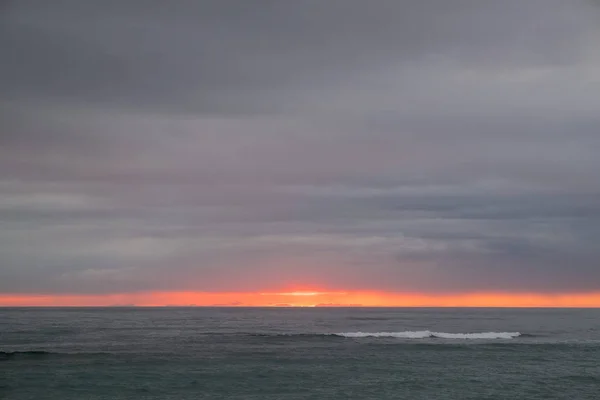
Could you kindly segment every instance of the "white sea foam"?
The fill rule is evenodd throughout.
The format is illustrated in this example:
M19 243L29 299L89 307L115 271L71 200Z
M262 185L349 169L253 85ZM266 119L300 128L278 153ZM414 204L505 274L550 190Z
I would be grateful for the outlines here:
M433 338L454 339L512 339L521 336L521 333L517 332L493 332L471 333L451 333L427 331L404 331L400 332L351 332L337 333L334 335L350 338L384 337L394 338L417 339Z

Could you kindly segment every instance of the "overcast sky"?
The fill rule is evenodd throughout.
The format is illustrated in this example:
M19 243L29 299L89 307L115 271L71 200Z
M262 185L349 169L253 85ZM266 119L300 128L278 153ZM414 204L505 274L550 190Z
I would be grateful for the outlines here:
M575 292L600 290L600 4L591 0L102 0L8 0L0 9L0 293L104 293L158 290L237 291L275 290L292 285L315 285L330 289L441 292L497 291L516 292Z

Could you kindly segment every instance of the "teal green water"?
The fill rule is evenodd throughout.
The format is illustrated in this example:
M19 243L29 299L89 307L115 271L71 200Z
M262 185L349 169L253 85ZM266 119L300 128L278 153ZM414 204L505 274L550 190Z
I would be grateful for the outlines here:
M378 399L600 399L600 310L486 309L332 309L100 308L96 309L0 309L0 399L13 400L36 399L177 399Z

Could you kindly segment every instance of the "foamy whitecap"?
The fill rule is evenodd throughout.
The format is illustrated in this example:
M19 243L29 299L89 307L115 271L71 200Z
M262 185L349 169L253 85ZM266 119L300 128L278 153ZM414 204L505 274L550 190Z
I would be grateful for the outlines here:
M517 332L493 332L471 333L451 333L427 331L404 331L400 332L351 332L337 333L334 335L350 338L384 337L394 338L417 339L433 338L454 339L512 339L521 336L521 333Z

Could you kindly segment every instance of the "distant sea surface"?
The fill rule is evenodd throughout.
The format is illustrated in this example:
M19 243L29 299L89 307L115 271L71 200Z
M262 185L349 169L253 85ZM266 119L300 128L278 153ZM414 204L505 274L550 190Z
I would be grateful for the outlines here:
M0 400L129 399L168 400L209 399L277 400L282 399L434 399L571 399L600 399L600 309L398 309L326 308L299 309L263 308L6 308L0 310Z

